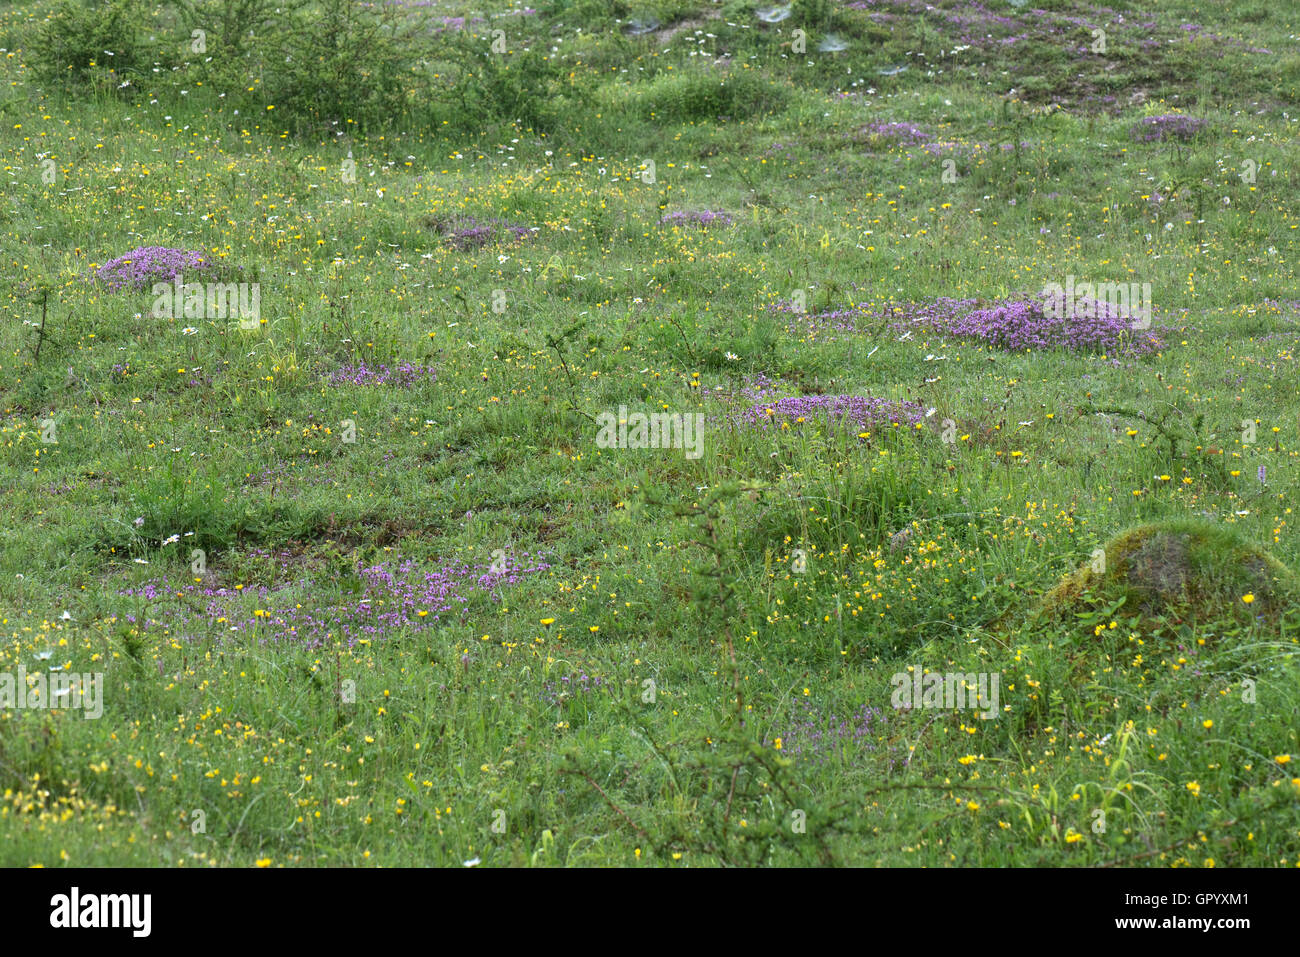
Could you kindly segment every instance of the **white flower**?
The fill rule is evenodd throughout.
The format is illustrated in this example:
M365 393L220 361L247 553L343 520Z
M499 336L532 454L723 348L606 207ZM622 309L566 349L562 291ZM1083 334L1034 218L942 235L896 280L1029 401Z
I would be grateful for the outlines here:
M181 330L182 334L187 336L196 334L198 330L194 327L186 327Z
M738 361L740 357L730 352L725 353L725 359L732 361Z
M165 546L179 541L180 535L178 534L173 534L162 542L162 545Z

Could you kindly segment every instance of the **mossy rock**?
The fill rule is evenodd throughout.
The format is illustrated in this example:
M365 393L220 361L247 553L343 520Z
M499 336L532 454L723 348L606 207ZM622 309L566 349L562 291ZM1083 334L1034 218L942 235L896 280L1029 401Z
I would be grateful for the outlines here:
M1099 554L1070 574L1042 598L1037 614L1054 619L1125 598L1124 611L1146 616L1201 621L1229 618L1274 622L1287 610L1300 608L1300 579L1269 553L1244 541L1227 528L1197 520L1179 520L1142 525L1121 533L1106 543L1103 562Z

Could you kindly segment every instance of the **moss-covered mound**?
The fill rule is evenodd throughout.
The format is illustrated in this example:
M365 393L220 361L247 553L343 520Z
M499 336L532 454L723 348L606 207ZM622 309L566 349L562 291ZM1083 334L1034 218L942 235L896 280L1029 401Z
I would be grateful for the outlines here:
M1300 579L1269 553L1240 539L1227 528L1196 520L1179 520L1144 525L1126 531L1111 539L1100 553L1065 578L1042 598L1038 614L1054 618L1125 598L1126 612L1203 621L1223 617L1274 621L1288 609L1300 609Z

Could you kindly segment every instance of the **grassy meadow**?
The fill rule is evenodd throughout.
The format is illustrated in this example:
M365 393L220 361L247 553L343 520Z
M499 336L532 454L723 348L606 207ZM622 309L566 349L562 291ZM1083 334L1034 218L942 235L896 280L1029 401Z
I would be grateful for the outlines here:
M1300 866L1300 367L1300 172L1300 12L1286 4L984 0L546 2L314 4L0 2L0 671L28 700L0 700L0 863L9 866ZM1053 324L1041 289L1130 282L1150 291L1149 324L1103 310ZM700 422L699 450L598 441L601 422L654 412ZM916 675L996 678L993 701L897 700ZM57 697L48 675L102 675L95 718L85 685ZM214 309L209 289L242 285L255 310Z

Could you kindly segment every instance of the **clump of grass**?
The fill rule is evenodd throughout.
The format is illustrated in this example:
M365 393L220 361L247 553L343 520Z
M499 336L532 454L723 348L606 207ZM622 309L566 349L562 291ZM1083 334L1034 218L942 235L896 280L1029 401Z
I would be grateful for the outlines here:
M1202 621L1223 618L1272 623L1300 597L1300 583L1294 573L1269 553L1239 538L1226 528L1195 519L1178 519L1140 525L1116 535L1089 561L1071 573L1042 598L1037 613L1047 618L1060 618L1080 608L1120 602L1146 616L1169 614Z
M1208 125L1206 120L1181 114L1163 114L1146 117L1130 128L1130 135L1136 142L1161 142L1173 139L1187 142Z

